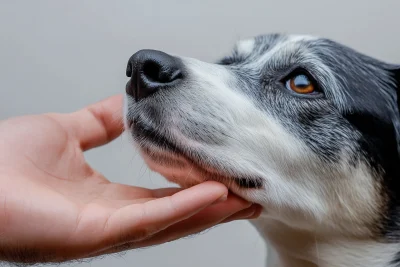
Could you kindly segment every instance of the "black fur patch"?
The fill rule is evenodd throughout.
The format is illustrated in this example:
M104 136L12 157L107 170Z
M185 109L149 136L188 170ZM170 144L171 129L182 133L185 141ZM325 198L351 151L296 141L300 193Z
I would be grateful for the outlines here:
M261 188L263 184L261 179L253 178L235 178L234 180L238 186L242 188L253 189Z

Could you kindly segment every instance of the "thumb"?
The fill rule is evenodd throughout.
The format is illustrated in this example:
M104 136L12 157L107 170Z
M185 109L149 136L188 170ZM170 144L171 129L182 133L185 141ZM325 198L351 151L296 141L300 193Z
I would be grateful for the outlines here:
M122 95L116 95L91 105L83 109L67 115L67 128L78 140L82 150L87 150L107 143L118 137L122 133L124 128L123 125L122 111L123 101Z

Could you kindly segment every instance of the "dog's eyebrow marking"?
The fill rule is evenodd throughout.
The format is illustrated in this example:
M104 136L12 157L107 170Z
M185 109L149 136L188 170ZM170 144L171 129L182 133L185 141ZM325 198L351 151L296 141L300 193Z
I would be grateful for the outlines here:
M248 55L253 51L255 44L255 40L253 39L245 39L247 40L242 40L237 43L236 48L237 52L240 54L244 55Z
M319 38L313 36L303 35L291 35L284 39L280 40L276 43L265 53L252 63L260 66L264 64L276 54L281 51L283 50L284 52L284 48L287 48L303 41L307 41L318 40Z

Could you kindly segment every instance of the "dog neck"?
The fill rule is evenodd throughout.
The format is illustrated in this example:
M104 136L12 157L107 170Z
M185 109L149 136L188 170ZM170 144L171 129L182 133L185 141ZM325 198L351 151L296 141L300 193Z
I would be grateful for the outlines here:
M382 267L400 267L400 245L383 243L371 240L355 240L338 237L334 239L333 238L293 228L273 219L262 216L258 219L253 221L254 225L267 242L268 251L267 256L267 267L337 267L342 266L363 267L367 266Z

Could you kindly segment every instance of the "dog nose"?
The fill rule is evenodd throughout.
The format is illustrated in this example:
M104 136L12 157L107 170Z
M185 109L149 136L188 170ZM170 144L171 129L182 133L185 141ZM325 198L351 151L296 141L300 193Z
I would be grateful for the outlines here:
M126 87L126 93L134 98L138 101L151 95L161 89L167 89L176 84L183 79L181 67L181 63L179 59L160 51L152 50L141 50L133 55L129 60L126 71L126 75L131 78Z

